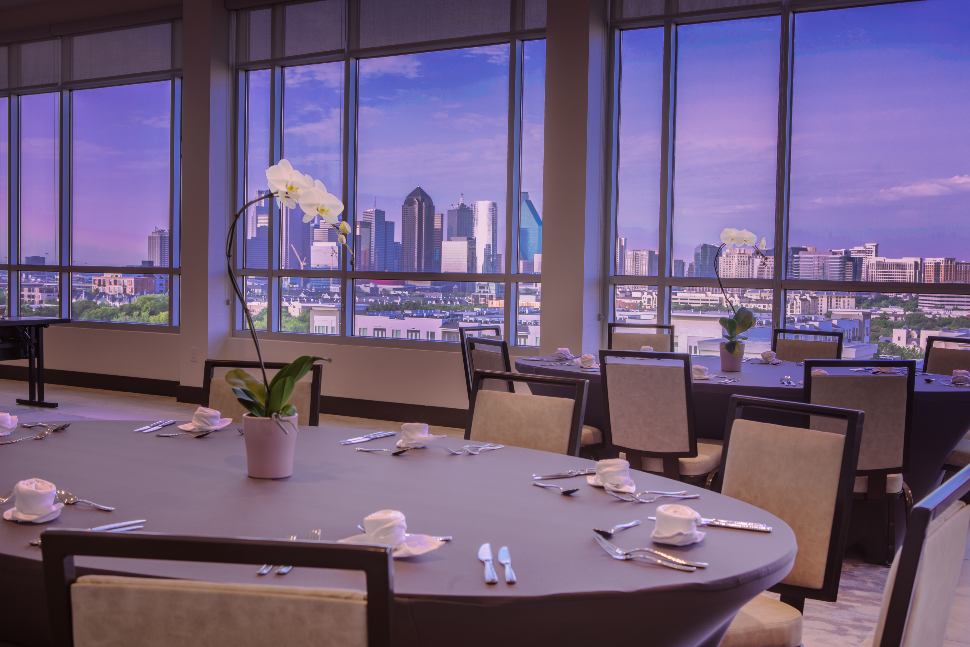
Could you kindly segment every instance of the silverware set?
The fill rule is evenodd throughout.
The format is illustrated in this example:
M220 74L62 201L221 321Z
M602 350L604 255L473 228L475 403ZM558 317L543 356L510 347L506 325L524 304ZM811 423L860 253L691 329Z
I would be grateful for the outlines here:
M729 384L741 381L737 378L724 378L717 383L722 384Z
M393 456L400 456L406 452L411 448L407 447L400 449L394 450L390 449L363 448L359 447L355 450L362 452L374 453L377 452L385 452L389 453Z
M449 542L453 540L453 536L429 536L433 539L443 542ZM357 527L362 533L366 532L362 525L358 524ZM408 537L412 536L412 534L408 533L404 536Z
M376 432L363 436L348 439L341 441L342 445L354 444L368 442L375 439L393 436L396 435L396 432L387 431L383 432Z
M124 532L142 529L144 525L135 525L145 523L146 519L141 519L95 527L86 529L89 531L102 532ZM30 546L41 547L41 539L29 541Z
M73 494L64 490L57 490L56 493L57 499L67 505L74 505L80 503L82 503L103 511L115 511L114 507L105 506L92 502L88 500L80 499Z
M798 386L793 380L792 382L791 376L783 376L785 377L780 379L780 383L785 386L790 386L794 387Z
M570 478L580 476L595 475L595 468L588 468L590 469L568 470L563 472L545 475L539 475L533 474L533 480L546 480L553 479Z
M26 436L10 441L0 442L0 445L7 445L12 444L26 440L41 440L55 432L63 431L69 427L71 423L64 423L56 426L45 423L24 423L19 426L30 429L41 427L45 430L36 436Z
M265 564L258 569L256 574L259 576L264 576L273 571L275 565ZM309 541L320 541L321 529L316 529L309 532L307 539ZM291 571L294 566L286 565L282 565L277 568L275 575L285 575ZM297 537L293 535L288 538L291 541L296 541Z
M505 447L504 446L490 443L482 445L466 445L462 447L460 451L451 449L451 448L444 446L443 447L450 455L477 455L484 451L497 450Z
M704 526L729 528L733 529L757 532L768 533L772 532L772 527L765 524L754 522L735 521L716 519L709 519L705 518L701 520ZM657 517L648 517L649 520L655 521Z
M148 425L135 429L134 432L148 433L159 430L170 425L175 424L176 420L172 419L173 420L163 420L157 421Z
M493 560L491 548L489 543L485 543L480 548L478 552L478 558L485 564L485 582L488 584L495 584L499 581L492 562ZM499 563L505 567L505 577L507 584L513 584L517 582L516 577L512 569L510 553L508 547L504 546L499 549Z
M683 559L649 548L637 548L626 550L620 548L603 537L599 534L594 534L594 538L607 553L616 560L627 561L636 559L673 569L688 572L695 572L697 568L705 568L710 564L703 562L697 562Z
M700 494L688 494L687 491L669 492L647 491L640 492L635 494L618 492L609 489L605 489L608 493L616 498L626 502L648 503L652 503L661 498L686 499L694 499L699 498ZM642 499L640 495L653 494L654 496L649 499Z

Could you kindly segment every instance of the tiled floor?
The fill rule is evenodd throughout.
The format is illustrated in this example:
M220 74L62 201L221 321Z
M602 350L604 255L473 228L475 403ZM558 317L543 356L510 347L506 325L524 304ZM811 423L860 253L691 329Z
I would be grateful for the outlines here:
M805 610L804 647L870 647L889 568L871 565L849 557L844 564L838 603L807 602ZM167 418L190 419L196 405L180 403L170 398L61 386L48 386L45 396L48 401L58 402L60 407L52 410L21 406L15 403L16 398L26 396L26 383L0 379L0 411L18 415L21 421L61 421L86 419L153 420ZM969 543L949 624L945 647L965 647L970 644L970 568L967 563L970 557ZM374 430L398 430L400 423L321 414L321 425ZM465 430L432 426L431 433L462 437Z

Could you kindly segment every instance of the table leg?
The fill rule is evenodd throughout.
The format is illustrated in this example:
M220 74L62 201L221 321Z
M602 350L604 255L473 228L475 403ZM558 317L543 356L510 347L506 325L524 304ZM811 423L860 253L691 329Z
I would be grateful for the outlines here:
M44 376L43 353L43 330L44 326L30 326L33 330L33 336L25 331L28 341L28 374L29 382L28 391L29 399L16 399L17 404L50 408L56 408L58 403L44 402Z

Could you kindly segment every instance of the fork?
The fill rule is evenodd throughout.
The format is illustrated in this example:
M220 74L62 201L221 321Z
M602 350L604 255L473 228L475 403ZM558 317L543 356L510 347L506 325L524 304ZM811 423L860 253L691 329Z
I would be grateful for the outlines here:
M706 568L710 564L703 562L698 562L687 560L650 548L644 548L622 549L611 542L604 538L602 543L620 554L629 555L642 552L684 566L699 568Z
M13 497L13 490L11 490L2 497L0 497L0 504L4 504L8 501Z
M320 541L321 529L315 529L310 532L307 537L307 540L312 541ZM280 566L275 575L285 575L291 571L293 567L292 565L288 565L284 566ZM296 541L296 536L290 536L290 541Z
M606 489L607 492L616 498L626 502L652 503L661 498L688 499L692 499L699 498L700 494L656 494L652 499L641 499L639 495L648 493L650 492L643 492L635 494L627 493L619 493L612 490Z
M607 553L614 559L624 561L631 561L637 559L643 560L649 563L681 571L690 572L695 572L697 567L684 565L670 561L666 559L649 554L643 554L633 555L623 551L598 534L594 532L594 538Z
M38 440L44 439L52 433L52 429L48 428L45 428L45 431L35 436L27 436L14 440L10 441L0 442L0 445L7 445L19 442L25 440L33 439Z

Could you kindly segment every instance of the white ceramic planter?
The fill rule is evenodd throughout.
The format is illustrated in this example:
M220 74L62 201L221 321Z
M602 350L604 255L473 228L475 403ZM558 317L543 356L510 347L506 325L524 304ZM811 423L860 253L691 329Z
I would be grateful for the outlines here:
M739 342L741 350L739 355L735 356L726 351L725 347L727 342L721 342L720 346L721 372L739 372L742 370L744 351L745 346L743 342Z
M281 418L280 422L289 433L285 433L273 418L261 418L245 414L243 418L243 425L247 459L248 475L253 478L276 479L290 477L293 472L294 453L297 436L297 415Z

